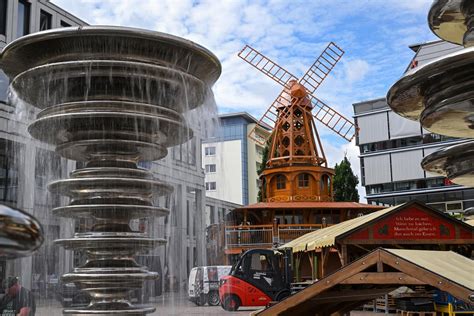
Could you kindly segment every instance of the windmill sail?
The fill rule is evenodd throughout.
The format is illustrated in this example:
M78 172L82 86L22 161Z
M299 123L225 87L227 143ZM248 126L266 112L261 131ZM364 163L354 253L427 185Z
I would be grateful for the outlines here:
M331 42L316 60L299 82L306 88L309 94L313 94L344 54L344 51L335 44Z
M259 52L248 45L246 45L241 51L238 56L257 69L284 87L291 80L297 80L296 76L287 71Z
M351 121L332 108L327 105L322 101L310 94L307 96L310 98L313 108L313 115L316 119L339 135L345 139L350 142L355 136L357 132L357 128L352 121Z

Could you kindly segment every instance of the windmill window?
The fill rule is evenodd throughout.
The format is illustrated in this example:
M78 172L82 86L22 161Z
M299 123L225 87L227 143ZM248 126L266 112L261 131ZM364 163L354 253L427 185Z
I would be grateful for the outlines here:
M285 176L281 175L278 175L276 178L276 186L278 190L281 190L286 188L286 180Z
M304 142L304 138L300 135L298 135L295 139L295 144L299 146L301 146Z
M298 175L298 185L300 188L304 188L309 187L309 174L305 173Z

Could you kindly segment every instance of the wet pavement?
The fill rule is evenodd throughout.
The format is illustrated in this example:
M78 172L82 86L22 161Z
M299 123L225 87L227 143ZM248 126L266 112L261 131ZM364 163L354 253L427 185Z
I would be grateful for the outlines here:
M172 293L165 293L163 296L152 299L150 304L156 307L156 312L148 315L157 316L165 316L206 315L248 315L257 309L254 308L241 308L236 312L228 312L223 310L221 306L197 306L188 300L186 294ZM47 301L38 302L36 316L62 316L62 307L57 300L49 300Z
M151 304L156 307L156 312L148 315L157 316L174 316L197 315L205 316L208 315L249 315L258 309L254 308L241 308L236 312L228 312L224 310L219 306L197 306L193 303L187 300L186 294L172 293L165 293L163 296L152 299L150 303ZM53 300L52 300L38 302L36 316L62 316L62 308L58 301ZM373 316L392 315L394 314L375 313L358 311L351 313L351 316Z

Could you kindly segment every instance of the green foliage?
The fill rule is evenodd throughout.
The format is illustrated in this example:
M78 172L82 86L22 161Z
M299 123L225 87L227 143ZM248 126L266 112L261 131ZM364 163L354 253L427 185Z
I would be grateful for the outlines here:
M343 161L335 166L335 174L333 180L334 201L359 202L359 195L357 190L357 186L359 182L358 177L354 174L352 170L351 165L347 157L344 157Z

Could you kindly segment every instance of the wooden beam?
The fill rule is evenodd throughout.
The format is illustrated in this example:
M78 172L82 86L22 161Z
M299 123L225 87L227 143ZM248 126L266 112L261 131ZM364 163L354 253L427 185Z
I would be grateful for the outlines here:
M352 245L355 246L367 252L368 253L372 251L368 249L357 244Z
M473 239L430 239L424 240L420 239L414 240L406 240L398 239L394 240L366 239L359 239L355 240L349 239L344 241L345 244L358 245L372 245L380 247L384 247L386 245L402 244L406 244L415 245L415 244L424 245L431 244L429 245L452 244L457 244L459 245L464 244L468 244L468 245L473 243Z
M382 261L378 261L377 264L377 272L383 272L383 263Z
M415 285L426 285L426 283L421 281L414 277L408 275L404 273L396 272L361 272L350 277L339 283L342 284L385 284L389 285L392 284Z
M300 305L302 305L310 299L331 288L352 275L359 273L376 264L379 258L378 254L381 250L380 249L373 252L367 256L363 257L344 267L336 273L333 274L317 282L303 290L291 296L279 303L258 313L258 315L265 316L269 316L282 315L287 312L294 312L294 308Z

